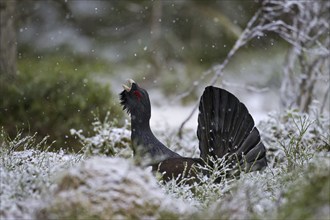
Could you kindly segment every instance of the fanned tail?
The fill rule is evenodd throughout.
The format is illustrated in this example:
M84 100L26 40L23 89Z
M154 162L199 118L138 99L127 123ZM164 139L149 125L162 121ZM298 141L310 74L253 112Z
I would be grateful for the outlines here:
M254 121L244 104L239 101L233 94L223 89L210 86L205 88L205 90L201 98L199 108L198 125L197 134L199 141L199 147L201 154L201 158L207 162L208 157L219 158L225 157L231 158L230 160L243 167L247 171L259 170L267 166L266 155L266 150L260 139L260 135L259 132L255 126Z

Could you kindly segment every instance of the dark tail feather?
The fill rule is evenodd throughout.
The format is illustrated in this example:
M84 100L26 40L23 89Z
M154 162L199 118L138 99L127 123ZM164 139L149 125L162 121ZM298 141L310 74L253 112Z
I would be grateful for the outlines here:
M239 101L234 95L223 89L210 86L205 88L205 90L201 98L199 108L198 125L197 134L199 141L199 147L202 159L207 160L208 156L215 158L221 158L226 155L230 156L235 154L241 165L244 164L244 169L248 170L257 170L261 169L267 165L265 154L266 150L264 146L260 140L260 136L259 132L255 126L254 121L244 104Z

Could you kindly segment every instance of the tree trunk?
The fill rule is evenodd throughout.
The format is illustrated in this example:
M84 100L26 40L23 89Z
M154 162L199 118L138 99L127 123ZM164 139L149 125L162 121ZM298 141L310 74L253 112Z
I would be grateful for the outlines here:
M16 37L15 18L16 14L15 12L16 4L16 0L1 0L0 5L0 75L3 75L7 78L14 78L16 75L17 47Z

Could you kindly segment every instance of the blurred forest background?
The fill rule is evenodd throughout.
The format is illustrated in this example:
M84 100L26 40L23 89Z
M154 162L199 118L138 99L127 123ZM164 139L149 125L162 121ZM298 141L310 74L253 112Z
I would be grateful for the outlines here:
M205 85L214 84L227 88L238 94L242 94L242 101L247 103L248 108L259 108L265 112L290 108L303 112L311 111L311 106L317 106L318 111L325 113L329 111L329 1L251 1L247 0L227 1L149 1L47 0L40 1L30 0L19 1L11 0L1 0L0 6L1 14L0 125L13 139L19 130L29 134L37 132L40 139L47 135L54 141L53 148L68 147L77 149L78 142L69 132L71 128L82 129L86 134L92 130L91 124L95 117L104 117L107 111L111 111L111 118L118 124L123 123L123 113L120 108L117 95L121 89L121 84L128 78L132 78L151 91L161 91L160 97L166 97L180 104L194 103L198 98ZM166 105L158 101L157 105ZM182 121L187 117L182 115Z

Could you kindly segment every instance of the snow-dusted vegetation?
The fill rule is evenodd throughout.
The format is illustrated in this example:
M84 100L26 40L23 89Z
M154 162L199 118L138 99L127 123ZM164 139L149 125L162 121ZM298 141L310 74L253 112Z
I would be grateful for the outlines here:
M40 205L40 199L44 193L51 189L54 185L54 179L58 173L70 167L80 161L81 156L66 154L62 151L54 153L45 150L51 145L47 142L47 137L40 143L36 142L35 137L31 136L23 137L19 134L15 139L9 141L2 130L0 143L1 145L1 162L0 171L1 179L0 190L1 202L0 213L2 218L7 219L28 219L32 218L35 208ZM21 151L14 151L20 147L25 150Z
M329 82L330 50L329 1L274 0L256 1L145 1L45 1L13 1L1 1L1 14L7 22L1 23L0 122L0 219L226 219L330 219L330 86ZM214 167L203 167L209 175L198 174L196 183L188 184L190 179L175 179L165 183L159 173L153 173L149 167L141 167L134 159L131 147L131 124L123 115L118 99L119 87L126 77L142 81L148 88L155 120L150 123L155 134L167 147L185 157L200 157L196 131L187 126L190 117L196 116L198 97L205 86L212 85L228 89L243 100L255 120L267 152L268 167L262 171L240 174L234 178L226 175L230 171L223 160L214 161ZM23 27L15 29L13 23L22 23ZM13 43L14 38L17 31L18 39Z
M1 140L1 217L5 219L21 218L54 219L70 218L81 219L95 218L100 219L127 218L187 218L191 216L202 218L245 219L254 218L258 219L271 218L291 218L326 219L330 217L329 185L330 181L330 147L329 118L318 114L306 115L291 111L281 115L273 114L259 124L263 139L268 149L269 165L266 171L242 174L236 179L227 178L219 183L213 183L219 174L219 170L213 169L210 176L200 176L200 181L190 185L174 180L167 183L160 182L157 175L153 175L150 170L136 165L129 154L122 154L123 150L129 152L127 124L124 128L114 128L108 119L103 121L97 120L93 123L95 134L90 137L79 136L79 132L74 132L80 139L85 151L77 154L68 154L63 152L51 153L43 150L49 146L46 141L37 144L33 137L18 137L10 142L2 133ZM189 152L191 146L196 145L196 139L187 144L187 140L174 139L173 144L182 146L181 150ZM23 147L25 151L17 152L13 151L18 147ZM112 148L110 156L106 148ZM157 133L163 136L166 131Z

